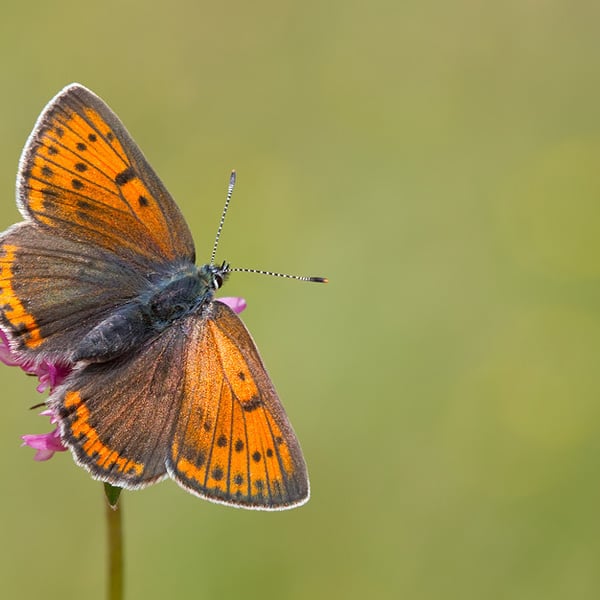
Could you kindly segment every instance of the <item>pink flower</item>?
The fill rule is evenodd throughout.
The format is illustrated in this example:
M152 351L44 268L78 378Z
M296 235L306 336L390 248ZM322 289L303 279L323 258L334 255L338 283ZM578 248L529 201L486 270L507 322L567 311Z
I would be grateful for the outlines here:
M0 329L0 361L9 366L17 366L27 373L38 377L40 381L36 391L42 392L47 388L51 389L61 383L71 371L71 368L67 366L43 361L36 365L34 361L24 358L10 348L10 345L6 334Z
M238 297L223 297L221 298L217 298L218 301L223 303L227 305L237 314L241 313L245 309L247 304L244 298Z
M28 446L36 450L34 460L39 461L44 461L49 459L53 456L55 452L67 450L60 440L60 434L57 426L53 431L45 434L30 434L22 436L23 442L22 446ZM43 416L49 416L52 424L56 423L57 419L52 411L49 409L39 413Z
M9 366L17 366L27 373L37 376L39 380L37 391L41 393L47 389L51 391L65 380L72 370L71 366L43 361L38 364L21 356L10 348L9 340L5 333L0 329L0 361ZM49 459L57 452L68 450L61 442L59 428L55 427L51 432L43 434L29 434L21 436L23 441L23 446L28 446L36 450L34 461L44 461ZM217 299L229 306L236 314L242 312L247 306L245 299L237 297L225 297ZM58 420L57 416L50 408L41 412L40 416L49 416L51 424L56 424Z
M6 334L0 330L0 361L10 366L17 366L27 373L37 376L40 382L37 388L38 393L53 388L61 383L71 371L70 367L63 365L51 363L44 361L37 365L32 361L28 360L11 350ZM52 431L45 434L30 434L22 436L23 445L29 446L36 450L34 459L38 461L48 460L55 452L66 450L61 441L58 426ZM56 417L50 409L39 413L44 416L49 416L52 424L58 422Z

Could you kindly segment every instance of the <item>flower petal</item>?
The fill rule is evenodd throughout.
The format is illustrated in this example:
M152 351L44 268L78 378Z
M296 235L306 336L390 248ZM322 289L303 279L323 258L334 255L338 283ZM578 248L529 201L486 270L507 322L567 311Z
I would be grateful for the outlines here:
M62 443L60 438L59 429L56 427L53 431L43 434L29 434L21 436L23 441L23 446L28 446L36 450L34 460L39 461L44 461L49 459L53 456L55 452L66 451L67 449ZM57 417L51 409L46 409L40 413L40 415L49 417L52 424L57 423Z
M241 313L247 306L246 300L241 297L221 297L216 300L225 304L230 308L237 314Z
M36 450L34 460L39 461L44 461L50 459L55 452L64 451L66 450L60 439L58 428L53 431L45 434L30 434L22 436L23 442L22 446L28 446Z

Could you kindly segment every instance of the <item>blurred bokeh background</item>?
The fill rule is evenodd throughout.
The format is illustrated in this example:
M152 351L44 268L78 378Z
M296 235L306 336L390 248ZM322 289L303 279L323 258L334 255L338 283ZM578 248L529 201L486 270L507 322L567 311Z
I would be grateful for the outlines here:
M559 599L600 597L600 376L599 372L600 302L600 3L581 1L397 1L109 2L8 3L0 21L0 158L1 228L20 220L14 203L14 178L21 149L42 107L63 85L79 80L104 98L120 116L182 208L195 237L200 261L209 257L231 167L240 176L218 254L234 265L329 276L330 285L320 286L243 274L233 276L224 292L247 297L249 308L244 314L301 441L310 469L313 499L302 509L274 514L240 511L200 501L168 482L124 496L128 598L261 598ZM32 378L2 366L0 594L3 598L104 598L105 539L102 489L64 453L45 463L34 463L32 450L19 447L21 434L48 431L49 424L28 407L41 400Z

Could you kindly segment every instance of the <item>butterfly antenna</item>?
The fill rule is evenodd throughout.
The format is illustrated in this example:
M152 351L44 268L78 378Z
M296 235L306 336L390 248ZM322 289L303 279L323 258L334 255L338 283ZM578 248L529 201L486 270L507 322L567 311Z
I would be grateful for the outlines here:
M328 283L328 279L323 277L305 276L275 272L248 268L231 268L227 267L226 273L238 272L242 272L258 274L304 281L322 283Z
M211 256L210 265L214 265L218 245L225 219L236 182L236 171L232 170L230 177L227 193L225 204L223 208Z
M252 273L311 282L327 283L329 279L322 277L304 276L247 268L231 268L224 263L224 266L226 266L225 273L240 272ZM219 224L211 257L210 266L214 265L218 245L221 233L236 181L236 171L232 170L230 177L226 199Z

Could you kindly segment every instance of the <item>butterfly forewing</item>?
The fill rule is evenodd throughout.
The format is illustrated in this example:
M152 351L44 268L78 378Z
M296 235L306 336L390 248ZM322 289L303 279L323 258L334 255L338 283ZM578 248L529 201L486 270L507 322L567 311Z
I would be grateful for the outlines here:
M308 500L309 486L305 464L298 441L251 338L241 321L228 307L218 302L214 302L189 337L184 368L185 394L174 437L169 462L169 472L182 486L199 495L213 501L253 508L277 510L301 504Z
M24 215L39 224L50 228L58 235L67 236L87 244L97 245L138 264L161 263L184 258L194 261L194 247L190 232L177 206L119 119L103 101L84 87L74 84L66 88L51 101L40 116L23 152L18 183L18 199Z
M67 361L79 341L112 310L139 295L145 287L149 276L176 261L194 261L194 247L190 232L178 208L120 121L104 102L84 87L74 84L64 89L44 109L23 151L17 183L18 204L26 220L0 235L0 300L1 320L16 349L39 359Z

